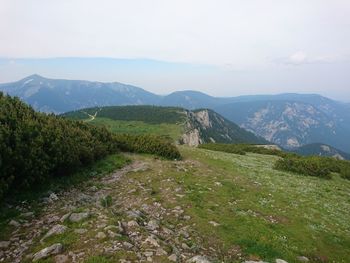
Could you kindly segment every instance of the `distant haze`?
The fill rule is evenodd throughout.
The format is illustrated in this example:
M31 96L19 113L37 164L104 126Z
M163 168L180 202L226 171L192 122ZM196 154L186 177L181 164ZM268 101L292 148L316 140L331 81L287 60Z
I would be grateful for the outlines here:
M346 0L206 0L151 0L147 1L139 0L120 1L116 0L62 0L58 1L18 0L0 0L0 74L0 82L14 81L34 73L53 78L82 79L102 81L116 81L135 85L159 94L165 94L173 91L190 89L202 91L215 96L234 96L246 94L265 94L291 92L308 93L316 93L344 101L350 101L350 1Z

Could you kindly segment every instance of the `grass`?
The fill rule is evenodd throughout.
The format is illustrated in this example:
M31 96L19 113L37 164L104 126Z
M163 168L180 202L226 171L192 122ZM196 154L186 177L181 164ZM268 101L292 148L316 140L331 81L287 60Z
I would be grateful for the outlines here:
M350 253L350 227L348 223L350 218L350 182L336 175L330 180L323 180L319 178L307 177L287 172L277 171L273 169L274 162L280 157L249 153L244 156L186 147L181 147L182 155L191 162L179 162L187 169L179 170L172 163L162 164L168 168L154 166L151 170L162 170L162 173L133 174L134 179L138 180L148 188L157 190L151 192L153 199L162 202L163 207L172 207L179 205L185 208L185 213L191 216L190 222L195 225L196 230L200 235L205 247L212 247L220 254L219 259L225 262L240 262L238 255L229 255L232 248L238 247L245 259L260 259L272 262L277 258L281 258L289 262L297 262L297 256L306 256L313 262L346 262ZM173 198L177 188L181 188L182 197ZM216 227L209 223L211 220L220 224ZM174 219L168 218L169 223Z
M111 131L115 133L129 134L136 135L150 134L155 135L172 138L170 139L174 140L178 140L182 133L182 126L177 124L171 124L167 123L155 124L146 123L141 121L131 121L113 120L106 118L102 118L98 117L88 123L90 123L99 126L104 126Z

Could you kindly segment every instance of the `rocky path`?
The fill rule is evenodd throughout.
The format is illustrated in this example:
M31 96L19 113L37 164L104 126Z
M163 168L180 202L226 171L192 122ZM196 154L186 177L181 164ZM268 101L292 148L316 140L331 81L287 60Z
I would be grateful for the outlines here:
M152 197L152 187L128 175L146 176L150 173L162 172L162 160L153 162L148 159L135 159L131 164L103 178L93 179L81 188L75 188L63 193L52 193L42 201L42 208L39 216L35 216L30 207L25 204L19 208L22 212L20 218L9 222L13 229L9 240L0 241L0 262L39 262L45 259L50 260L44 262L99 262L98 258L109 257L115 262L210 262L205 255L212 253L200 246L201 240L189 224L190 217L184 213L184 208L180 206L165 208L160 200ZM97 261L87 261L93 259Z

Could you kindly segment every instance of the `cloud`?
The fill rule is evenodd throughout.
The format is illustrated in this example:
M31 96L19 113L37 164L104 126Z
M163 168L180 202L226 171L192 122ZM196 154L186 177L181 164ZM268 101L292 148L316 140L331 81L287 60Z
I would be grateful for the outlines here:
M304 51L297 51L287 57L277 59L274 61L280 64L291 65L300 66L298 65L313 64L325 64L339 62L346 59L345 57L341 58L341 56L335 55L328 55L314 56L310 56Z

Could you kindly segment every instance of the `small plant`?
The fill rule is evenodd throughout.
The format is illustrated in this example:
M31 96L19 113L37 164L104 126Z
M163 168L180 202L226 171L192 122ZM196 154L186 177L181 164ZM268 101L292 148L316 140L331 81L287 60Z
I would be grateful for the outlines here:
M100 203L101 205L102 206L106 208L110 207L112 204L112 197L109 195L108 195L105 197L100 199Z

